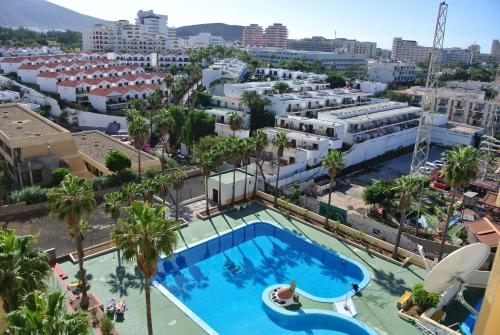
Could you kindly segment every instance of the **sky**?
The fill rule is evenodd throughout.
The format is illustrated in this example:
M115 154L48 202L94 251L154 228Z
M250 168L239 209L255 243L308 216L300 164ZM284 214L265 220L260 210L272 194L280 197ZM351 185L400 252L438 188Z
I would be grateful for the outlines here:
M276 22L285 24L289 31L289 38L299 38L315 36L352 38L362 41L375 41L378 47L390 49L393 37L401 37L405 39L416 40L420 45L431 46L434 32L437 13L440 0L268 0L92 0L49 0L49 1L81 13L108 20L126 19L133 21L139 9L147 10L151 9L160 14L166 14L169 18L169 26L179 26L195 24L220 22L230 24L245 25L256 23L264 27ZM489 53L493 39L500 39L500 0L447 0L449 4L445 40L445 47L466 47L475 42L481 46L481 51Z

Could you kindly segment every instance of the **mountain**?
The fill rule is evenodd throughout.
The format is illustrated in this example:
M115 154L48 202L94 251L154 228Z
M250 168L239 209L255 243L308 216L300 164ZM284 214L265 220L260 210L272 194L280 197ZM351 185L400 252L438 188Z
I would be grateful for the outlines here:
M82 31L98 23L106 23L107 21L90 16L81 14L63 7L44 0L0 0L0 26L7 27L23 27L38 30L63 30Z
M176 33L178 37L187 38L202 32L208 32L216 36L222 36L224 40L241 40L242 36L243 26L235 25L230 25L222 23L210 23L206 24L202 24L183 26L176 28Z

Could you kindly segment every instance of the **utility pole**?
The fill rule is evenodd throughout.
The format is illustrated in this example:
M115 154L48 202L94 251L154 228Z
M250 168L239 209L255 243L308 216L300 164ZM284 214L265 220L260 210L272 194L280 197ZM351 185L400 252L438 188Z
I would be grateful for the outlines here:
M422 109L413 155L410 172L411 175L419 175L421 168L426 164L428 157L431 140L433 120L435 114L437 89L438 81L440 73L441 61L444 39L448 6L444 1L440 4L436 22L433 46L430 56L424 96L421 105Z

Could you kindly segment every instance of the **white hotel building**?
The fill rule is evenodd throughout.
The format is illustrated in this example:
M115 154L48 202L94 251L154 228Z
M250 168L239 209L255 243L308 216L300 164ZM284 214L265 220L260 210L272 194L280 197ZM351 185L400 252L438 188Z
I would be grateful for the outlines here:
M230 127L229 122L231 113L235 112L241 115L243 123L242 128L236 131L234 135L241 138L247 138L250 136L249 123L249 114L247 113L241 112L225 109L214 108L205 110L206 113L214 117L215 121L215 135L217 136L226 137L233 136L233 132Z
M242 81L248 70L247 64L237 59L231 58L233 59L225 59L215 62L207 68L203 69L202 78L202 83L205 88L213 94L218 95L222 94L224 87L224 83L216 84L218 80L224 79L225 80L231 80L235 82L239 82Z

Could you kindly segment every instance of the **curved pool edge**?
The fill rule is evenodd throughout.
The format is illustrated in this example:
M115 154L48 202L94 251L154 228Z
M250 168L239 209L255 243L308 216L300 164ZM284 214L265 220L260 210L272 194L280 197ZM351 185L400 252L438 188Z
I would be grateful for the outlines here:
M301 309L298 311L294 311L285 309L276 305L271 301L270 296L271 291L285 284L276 284L268 287L263 291L262 296L262 300L266 307L275 313L280 314L286 317L294 317L299 318L307 316L315 315L319 315L324 316L329 318L333 318L342 319L347 322L355 325L365 331L369 335L378 335L377 332L364 323L360 321L355 318L344 315L337 312L324 310L320 309ZM308 294L302 290L296 287L296 292L308 298Z

